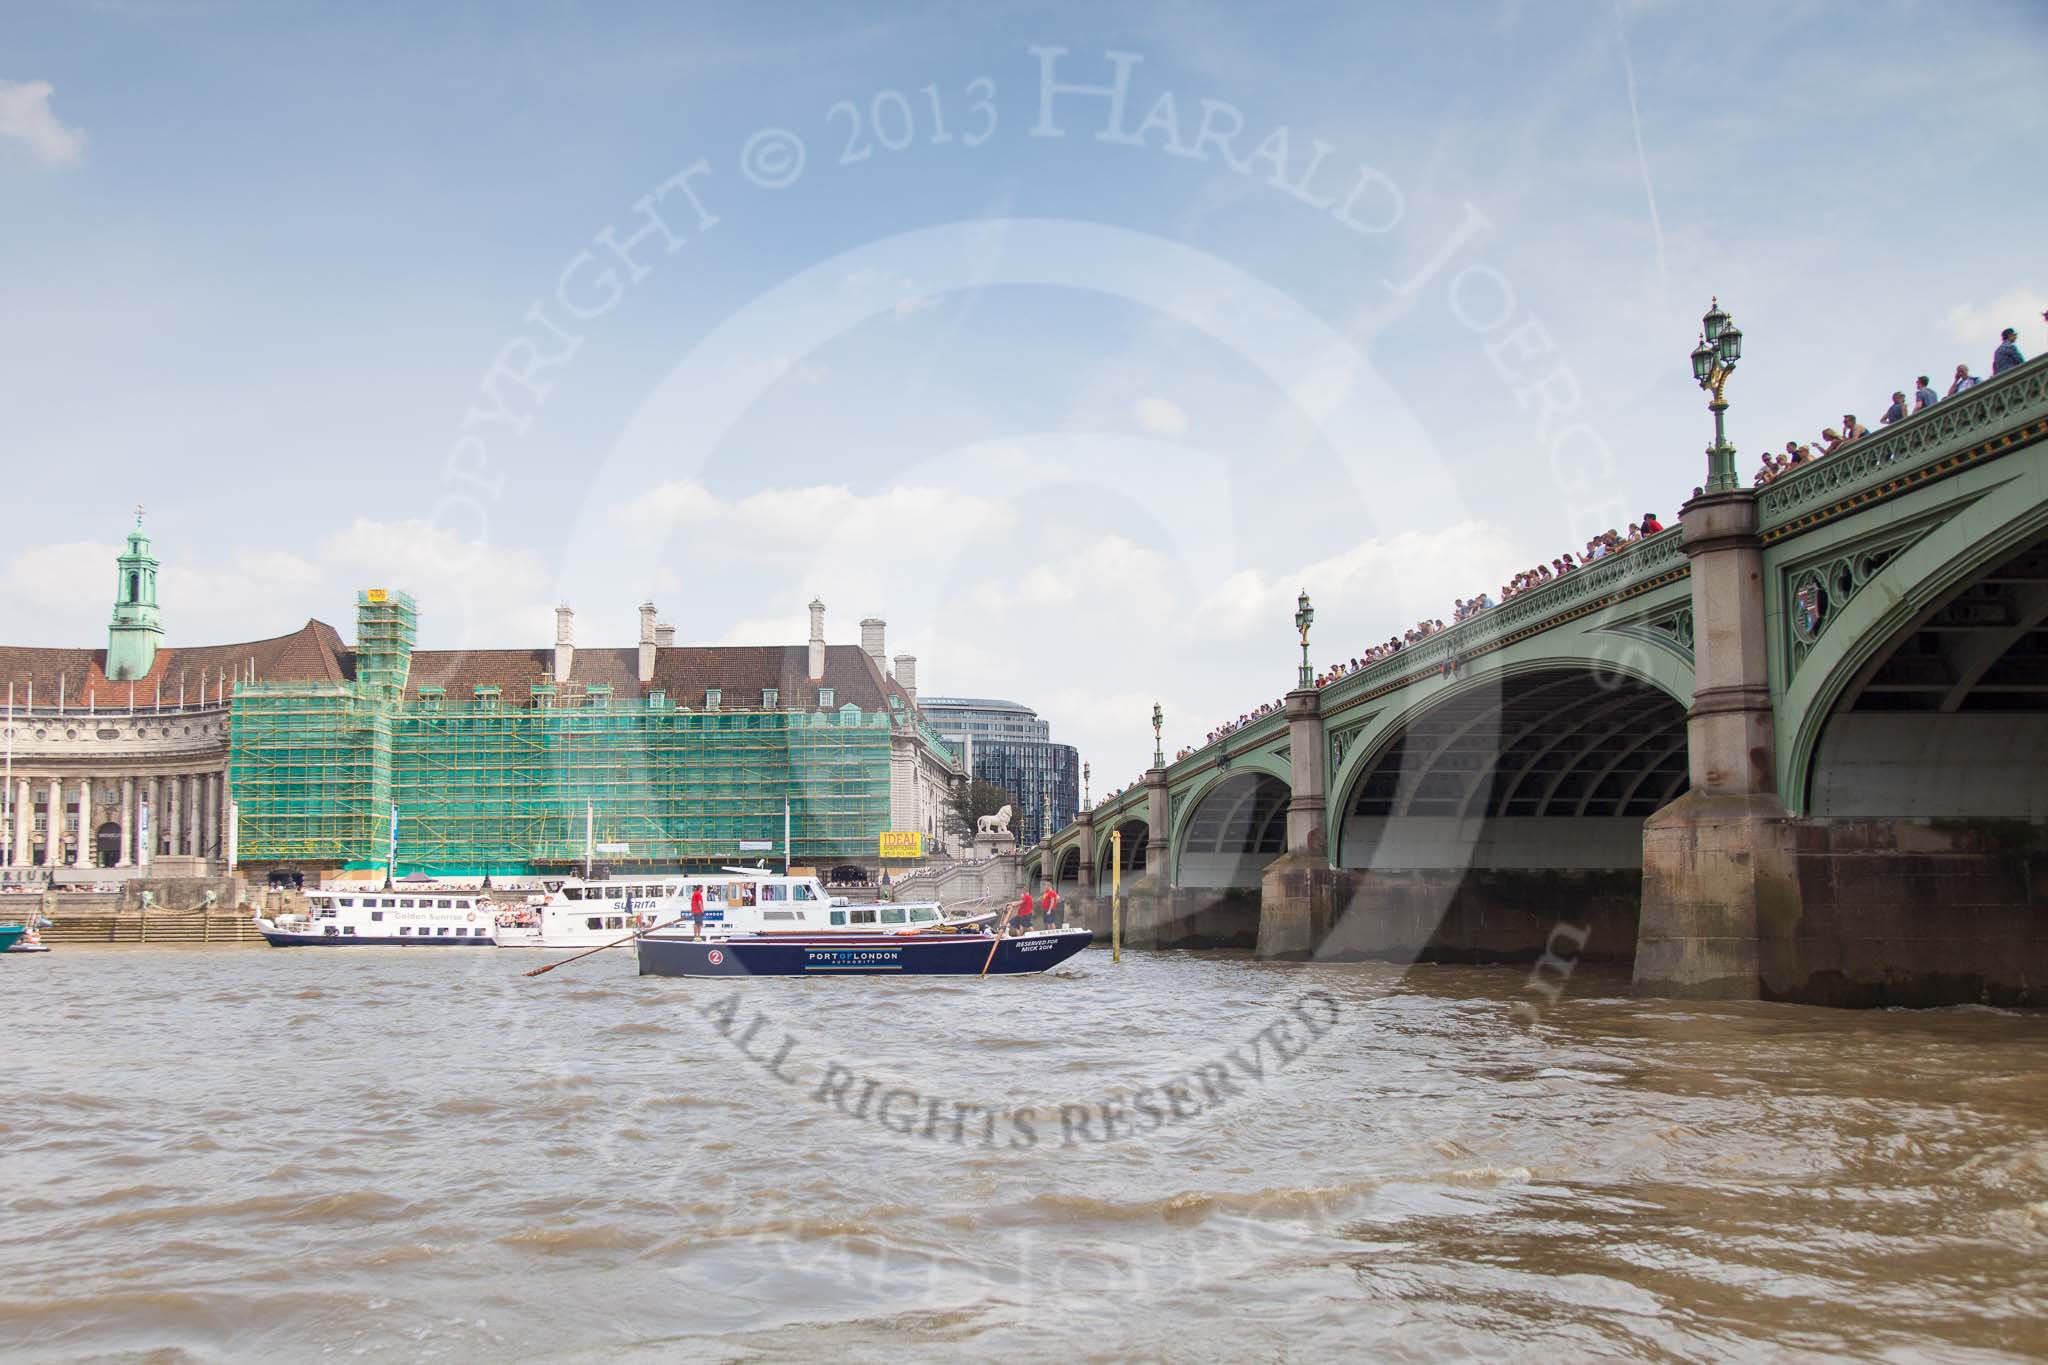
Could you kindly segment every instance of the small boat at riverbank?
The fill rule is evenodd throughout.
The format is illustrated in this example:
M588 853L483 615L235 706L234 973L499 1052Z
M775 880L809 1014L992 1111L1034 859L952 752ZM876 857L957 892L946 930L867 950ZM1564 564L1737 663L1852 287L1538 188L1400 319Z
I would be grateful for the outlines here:
M254 917L258 930L272 947L434 946L439 947L495 947L497 908L490 898L473 892L417 888L382 892L320 891L307 893L308 911L304 914Z
M25 937L29 931L26 924L0 924L0 954L11 952Z
M1071 958L1094 941L1092 930L1064 927L997 939L986 933L923 932L908 930L886 933L752 934L697 937L669 932L644 933L637 941L640 975L688 977L880 975L1005 975L1041 973Z
M0 942L0 953L9 953L23 955L47 953L52 950L40 940L40 930L52 926L52 920L38 915L22 925L12 926L0 926L0 939L10 929L21 929L20 937L11 943Z

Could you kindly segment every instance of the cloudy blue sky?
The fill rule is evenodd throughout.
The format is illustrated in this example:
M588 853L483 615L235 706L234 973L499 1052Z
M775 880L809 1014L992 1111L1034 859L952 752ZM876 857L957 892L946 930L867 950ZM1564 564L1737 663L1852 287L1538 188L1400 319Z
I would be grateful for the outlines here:
M807 598L822 595L835 641L880 614L930 692L1006 695L1038 706L1093 763L1098 794L1144 765L1155 697L1175 746L1289 685L1294 591L1316 596L1318 660L1348 654L1650 508L1669 518L1700 476L1709 424L1686 364L1700 312L1717 292L1749 336L1730 420L1745 459L1854 410L1868 422L1916 373L1987 367L2000 325L2041 349L2045 11L2038 3L1286 5L248 5L185 0L11 6L0 51L0 441L6 468L0 640L75 645L100 639L128 507L148 504L173 643L274 635L314 615L347 627L355 587L413 590L429 646L544 644L557 599L575 604L583 644L628 644L644 596L691 642L799 640Z

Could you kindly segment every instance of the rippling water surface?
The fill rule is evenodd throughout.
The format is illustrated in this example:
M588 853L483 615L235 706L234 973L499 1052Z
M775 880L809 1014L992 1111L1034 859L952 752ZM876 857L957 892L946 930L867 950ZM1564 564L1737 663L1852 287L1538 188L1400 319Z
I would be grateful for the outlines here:
M631 953L614 951L530 981L531 952L66 949L0 964L8 1079L0 1124L0 1357L139 1356L217 1360L391 1354L407 1357L899 1358L1722 1358L1732 1355L2005 1360L2048 1353L2048 1017L1980 1009L1876 1013L1629 1001L1625 978L1584 970L1532 1027L1513 1018L1519 970L1277 965L1218 955L1089 953L1042 978L693 981L637 978Z

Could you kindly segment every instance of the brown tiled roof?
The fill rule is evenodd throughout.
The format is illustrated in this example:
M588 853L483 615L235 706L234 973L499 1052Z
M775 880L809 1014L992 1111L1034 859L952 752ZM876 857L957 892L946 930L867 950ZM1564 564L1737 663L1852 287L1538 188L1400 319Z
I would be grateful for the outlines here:
M652 683L638 682L638 648L577 648L566 693L581 694L594 685L609 685L615 698L640 699L649 691L663 690L674 705L702 709L708 688L720 688L725 709L758 709L764 688L778 688L780 708L816 708L819 686L832 688L834 708L852 704L866 711L886 710L893 695L908 712L913 700L856 645L827 645L824 679L815 683L807 677L808 646L671 646L658 649ZM137 700L154 699L160 682L165 700L176 698L182 680L188 700L197 701L201 678L208 679L208 697L224 672L230 682L248 675L252 659L257 682L345 682L354 676L355 654L328 624L312 619L300 630L267 640L190 648L159 648L149 673L133 684ZM422 686L441 686L450 700L468 700L479 686L496 686L506 706L530 706L533 685L552 682L553 649L415 650L406 695L416 698ZM130 684L107 679L104 649L0 647L0 691L13 682L18 703L25 704L31 680L38 704L54 704L61 682L66 701L110 707L126 704Z
M223 675L231 682L247 675L252 663L257 681L343 681L352 675L351 658L336 630L322 621L310 620L302 628L286 635L250 642L186 648L158 648L150 672L132 683L136 700L155 699L160 684L164 700L175 699L182 681L188 701L197 701L202 677L206 679L209 698ZM54 704L61 689L67 701L108 707L125 705L131 683L111 680L105 674L106 650L0 646L0 690L13 683L17 703L25 705L29 685L33 683L38 705Z
M609 685L615 698L637 699L659 689L676 705L702 709L708 688L720 688L725 709L759 708L764 688L776 688L779 708L815 708L819 686L832 688L834 708L852 703L865 711L888 709L890 696L899 697L906 712L913 704L893 678L886 677L867 654L855 645L827 646L824 678L815 684L807 676L808 646L671 646L657 650L653 680L645 686L638 681L638 648L576 648L567 692L583 693L593 685ZM442 686L450 700L468 700L477 686L496 686L506 706L529 706L534 684L552 684L553 649L517 650L415 651L406 695L417 698L420 686Z

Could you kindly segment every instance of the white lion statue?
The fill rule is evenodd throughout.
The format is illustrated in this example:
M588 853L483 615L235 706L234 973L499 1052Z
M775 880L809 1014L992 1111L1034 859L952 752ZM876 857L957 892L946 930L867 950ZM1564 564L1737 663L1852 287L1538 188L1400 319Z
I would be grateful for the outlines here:
M977 824L977 834L983 835L996 834L1008 834L1013 811L1011 806L1005 805L996 814L979 817Z

